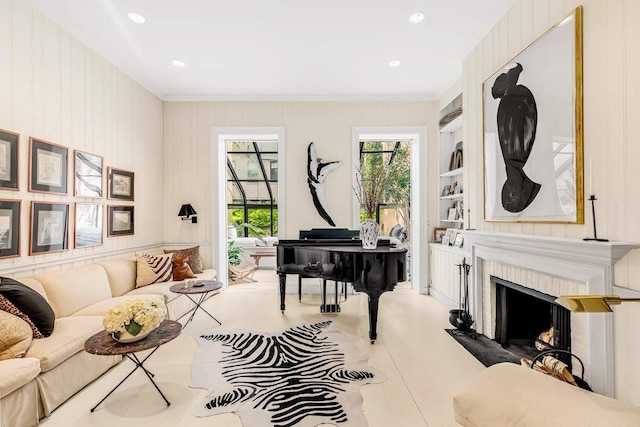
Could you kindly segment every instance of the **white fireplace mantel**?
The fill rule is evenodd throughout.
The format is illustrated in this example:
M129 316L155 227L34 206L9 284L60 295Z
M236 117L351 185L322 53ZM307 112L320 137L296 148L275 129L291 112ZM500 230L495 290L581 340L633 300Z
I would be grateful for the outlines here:
M472 294L473 310L478 331L483 331L482 310L482 296L483 276L482 261L491 261L537 272L554 277L584 284L584 294L613 294L615 264L630 251L640 247L639 243L585 241L581 239L469 230L464 230L465 247L471 251L473 290ZM602 394L614 396L614 378L613 329L612 316L605 314L581 314L588 317L589 331L589 356L594 366L590 380L593 389Z

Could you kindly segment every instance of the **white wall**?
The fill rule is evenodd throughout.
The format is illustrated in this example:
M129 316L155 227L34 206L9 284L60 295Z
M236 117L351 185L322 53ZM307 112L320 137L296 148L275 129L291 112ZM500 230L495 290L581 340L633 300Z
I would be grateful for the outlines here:
M90 49L52 23L25 0L0 0L0 111L0 127L21 134L19 148L19 191L0 191L0 198L22 199L21 230L21 257L0 260L0 270L4 273L24 269L23 273L36 272L52 264L73 263L93 255L100 256L128 249L162 243L162 209L163 203L162 102ZM135 171L135 235L104 239L104 246L75 250L73 246L74 202L111 203L105 199L78 198L73 196L73 148L103 156L106 176L106 165ZM29 135L69 147L68 196L63 196L28 192ZM30 205L31 200L70 203L69 251L28 257Z
M410 126L427 126L429 151L429 174L435 181L436 172L437 114L435 103L427 102L165 102L164 114L165 132L165 193L164 226L166 242L198 242L209 245L218 212L210 212L212 179L215 175L210 166L210 136L212 127L284 127L286 142L286 228L281 235L290 238L297 238L299 229L330 226L316 213L306 181L307 145L314 141L318 155L326 161L343 160L343 164L329 175L325 182L330 214L338 227L351 228L352 208L351 167L351 127ZM183 224L176 217L180 204L191 202L199 215L199 224ZM436 219L435 204L428 207L428 216ZM429 187L429 196L436 190L437 182Z
M640 169L637 164L640 154L640 100L637 95L640 91L640 48L640 27L636 24L640 13L640 2L632 0L519 0L468 56L463 65L465 165L468 169L465 175L465 189L470 189L465 201L472 210L472 223L475 228L496 231L583 238L592 235L590 205L585 204L585 225L533 224L485 222L483 218L482 111L482 83L496 71L553 25L560 21L578 5L583 4L584 69L584 159L593 159L594 192L598 198L597 205L598 235L612 240L640 242L640 223L637 219L640 206ZM628 304L615 309L616 396L640 406L640 337L635 326L640 324L640 304ZM616 284L620 293L640 291L640 251L634 251L616 265Z

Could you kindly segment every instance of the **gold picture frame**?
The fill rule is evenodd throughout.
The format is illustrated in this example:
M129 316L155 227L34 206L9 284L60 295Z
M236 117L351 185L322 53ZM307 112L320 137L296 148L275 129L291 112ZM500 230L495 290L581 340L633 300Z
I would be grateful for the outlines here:
M562 223L584 224L583 109L582 43L582 7L578 7L565 18L542 35L483 83L484 185L484 216L487 221Z

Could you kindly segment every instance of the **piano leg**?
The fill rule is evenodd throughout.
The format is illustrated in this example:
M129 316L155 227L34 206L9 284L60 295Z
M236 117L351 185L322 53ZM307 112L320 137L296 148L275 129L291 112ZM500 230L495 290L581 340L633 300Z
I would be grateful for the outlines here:
M378 307L380 295L381 293L374 291L372 293L368 293L369 299L369 320L370 328L369 333L370 343L373 344L377 338L377 327Z
M284 312L285 308L286 283L286 274L279 274L280 299L280 306L281 312Z

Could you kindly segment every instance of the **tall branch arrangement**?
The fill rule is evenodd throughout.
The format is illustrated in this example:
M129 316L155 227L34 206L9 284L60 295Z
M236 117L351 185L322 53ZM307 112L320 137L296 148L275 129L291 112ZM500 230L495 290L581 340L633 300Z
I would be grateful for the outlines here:
M356 169L356 186L354 190L361 207L365 210L367 218L374 218L379 203L382 203L388 180L388 176L382 164L371 165L365 169L362 165Z

